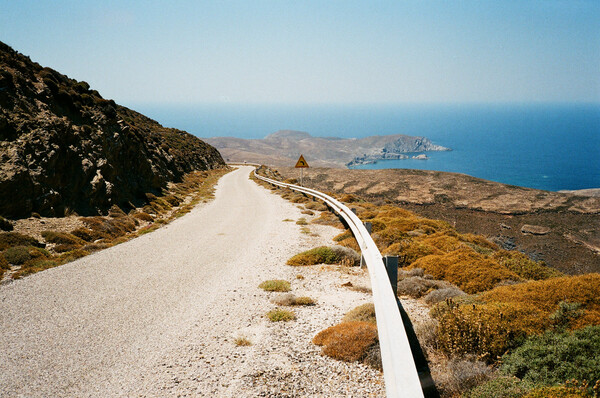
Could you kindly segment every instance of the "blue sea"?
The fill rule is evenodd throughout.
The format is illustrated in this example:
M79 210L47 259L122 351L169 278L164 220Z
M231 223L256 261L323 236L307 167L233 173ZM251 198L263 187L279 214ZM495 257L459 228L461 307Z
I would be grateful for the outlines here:
M314 136L356 138L374 135L402 134L429 137L434 143L453 149L449 152L427 152L428 160L389 160L356 167L368 169L401 168L436 170L463 173L481 178L519 186L548 190L600 188L600 104L554 105L543 104L507 105L264 105L145 105L130 106L166 126L179 128L201 137L229 136L243 138L260 138L281 129L305 131ZM310 165L310 154L306 152L305 156Z

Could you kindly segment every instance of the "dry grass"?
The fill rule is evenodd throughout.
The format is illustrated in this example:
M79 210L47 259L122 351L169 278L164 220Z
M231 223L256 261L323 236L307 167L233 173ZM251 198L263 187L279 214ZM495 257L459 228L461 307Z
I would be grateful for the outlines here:
M258 287L266 291L273 292L287 292L291 290L291 287L289 282L284 280L269 280L262 282Z
M5 250L10 247L17 246L35 246L39 247L44 246L34 238L30 236L14 232L0 232L0 250Z
M275 309L270 311L266 314L266 315L268 319L272 322L284 322L291 321L296 319L296 317L295 313L291 311L278 308Z
M329 356L333 358L349 362L358 361L364 358L371 347L377 343L377 330L376 326L368 322L356 322L344 322L326 329L318 333L313 339L313 343L322 347L322 354Z
M460 359L459 360L451 359L439 368L436 368L432 375L439 390L442 396L451 397L459 397L476 386L489 380L492 376L492 370L484 363L480 361L476 361Z

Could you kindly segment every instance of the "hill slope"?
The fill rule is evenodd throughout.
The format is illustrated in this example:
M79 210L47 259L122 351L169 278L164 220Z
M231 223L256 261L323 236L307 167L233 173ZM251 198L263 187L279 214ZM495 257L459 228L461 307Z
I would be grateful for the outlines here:
M287 166L294 165L300 154L304 155L311 166L324 167L343 167L349 164L366 163L372 162L382 159L397 159L406 157L406 152L438 151L450 149L433 144L428 138L402 135L374 136L358 139L350 139L314 137L305 132L286 130L281 130L262 139L245 139L229 137L206 138L207 142L219 149L225 158L235 161L247 161L279 166Z
M13 218L28 217L33 211L48 216L61 216L71 211L84 215L103 213L114 204L127 208L146 202L146 193L158 193L171 181L180 181L185 173L195 170L206 170L224 166L224 161L216 149L186 132L168 128L136 112L105 99L85 82L78 82L49 68L45 68L0 42L0 193L0 215Z

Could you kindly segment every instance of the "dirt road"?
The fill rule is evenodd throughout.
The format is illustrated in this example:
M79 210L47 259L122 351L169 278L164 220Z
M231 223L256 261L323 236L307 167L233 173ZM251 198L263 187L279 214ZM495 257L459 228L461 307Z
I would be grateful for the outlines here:
M249 166L225 175L218 184L215 200L197 207L189 214L152 233L59 267L45 271L0 287L0 396L52 397L69 396L240 396L240 391L228 384L241 367L249 367L246 360L239 361L232 339L240 329L258 338L265 327L264 310L269 304L256 287L261 280L276 278L286 259L307 244L296 224L281 220L300 217L299 209L248 180ZM181 367L182 358L190 364L202 363L191 371L173 372L173 367ZM188 385L181 387L181 374L185 375ZM362 378L373 374L362 370ZM362 386L366 380L356 380Z

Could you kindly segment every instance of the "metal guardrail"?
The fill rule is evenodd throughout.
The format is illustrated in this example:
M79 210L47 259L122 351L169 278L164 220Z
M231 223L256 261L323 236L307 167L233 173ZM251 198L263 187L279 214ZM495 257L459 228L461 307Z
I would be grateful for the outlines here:
M281 182L258 175L255 169L254 174L258 179L277 186L291 189L314 197L323 201L341 216L346 221L359 245L370 275L377 322L386 392L387 398L413 398L424 397L418 373L410 346L408 338L397 303L397 299L392 287L382 260L381 254L366 228L356 214L347 207L335 199L318 191L291 184Z

